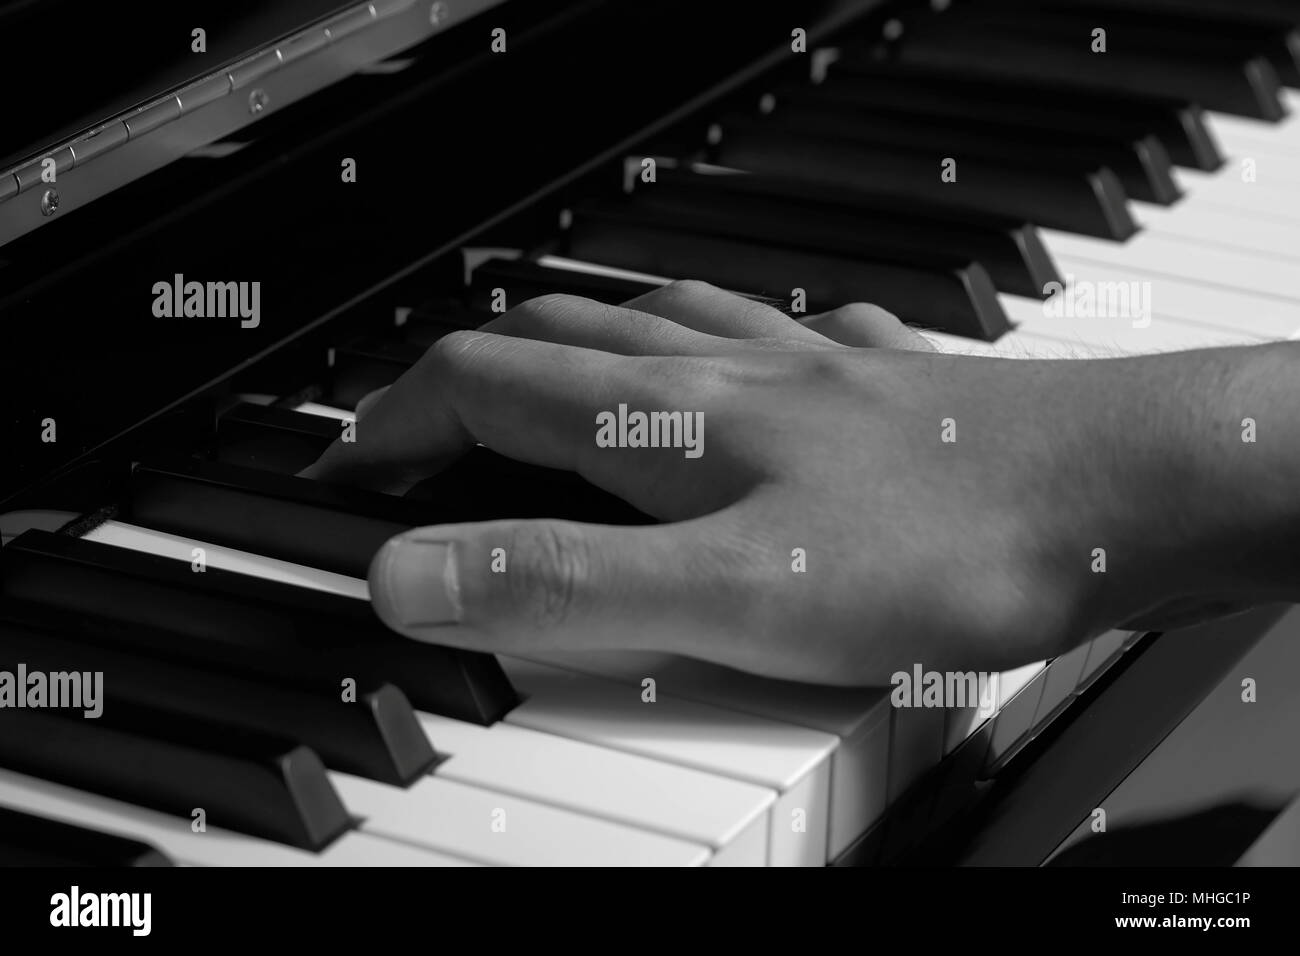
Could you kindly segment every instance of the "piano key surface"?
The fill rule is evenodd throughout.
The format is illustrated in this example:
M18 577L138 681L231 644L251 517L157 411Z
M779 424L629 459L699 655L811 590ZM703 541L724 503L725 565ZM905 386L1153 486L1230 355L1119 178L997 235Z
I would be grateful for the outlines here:
M743 844L741 856L777 865L816 865L831 860L877 819L887 805L943 756L944 711L887 708L885 691L813 688L744 675L686 659L599 654L562 658L564 669L505 658L512 681L527 697L498 725L480 727L425 713L419 718L446 759L433 773L491 792L524 794L540 802L699 842L725 861ZM298 581L313 569L284 570L281 563L214 548L208 557L214 568ZM674 804L693 793L690 812L648 809L645 788L626 785L639 776L674 794ZM112 544L119 529L127 546L139 547L149 539L137 529L109 521L89 533L96 540ZM641 672L668 688L653 704L642 701ZM590 775L598 767L604 773L627 773L612 790ZM531 737L529 764L517 760L520 732ZM554 752L556 764L545 771L527 769ZM1029 730L1030 720L1020 720L1010 738L1013 742ZM439 844L440 849L466 854L463 844ZM163 535L159 542L177 554L175 538ZM577 765L588 771L571 777L559 771ZM382 791L362 788L356 792L369 798ZM183 542L178 554L187 555L193 542ZM581 671L616 679L586 678ZM514 733L507 746L496 742Z
M0 802L31 814L144 842L167 854L178 864L201 866L465 866L478 864L462 858L353 830L342 836L320 852L312 852L213 826L195 830L190 820L0 768Z
M835 740L831 735L662 696L655 704L643 704L639 688L623 689L611 682L504 658L511 680L527 697L507 715L507 723L546 734L704 772L727 780L704 779L708 791L724 793L731 802L731 838L762 842L745 834L754 812L754 798L778 803L761 821L771 839L767 862L819 865L826 862L827 758ZM209 567L293 582L313 572L307 568L284 569L284 562L262 562L258 556L214 547L208 554ZM124 546L148 549L150 536L132 527L106 521L87 536L96 541L115 545L118 528L125 529ZM602 808L602 816L629 815L641 825L665 829L662 819L645 819L645 809L636 805L644 796L623 789L622 794L634 803ZM596 797L583 791L591 781L574 781L568 791L570 803L589 812ZM174 535L158 538L162 547L186 556L200 542L177 542ZM507 780L509 789L522 787L518 773L496 763L497 785ZM807 823L802 831L790 827L796 811L803 811ZM461 775L457 762L454 755L444 764L453 776ZM348 594L366 586L363 580L343 587ZM713 811L718 801L714 798L695 812ZM724 785L728 779L751 785L741 789ZM736 806L736 793L750 796ZM491 779L491 772L482 769L480 779ZM649 706L654 719L643 720ZM323 576L323 588L335 579ZM633 763L644 771L648 763ZM362 796L378 791L361 789ZM458 733L463 740L468 727Z

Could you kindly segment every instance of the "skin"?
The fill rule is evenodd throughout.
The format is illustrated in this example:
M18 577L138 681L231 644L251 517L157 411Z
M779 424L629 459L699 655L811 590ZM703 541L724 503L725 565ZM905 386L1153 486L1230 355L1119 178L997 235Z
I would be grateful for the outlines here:
M799 320L699 282L678 282L615 308L567 295L531 299L476 331L448 335L396 384L362 403L355 443L336 443L304 475L400 493L479 442L511 458L574 471L666 523L653 527L618 528L549 521L505 521L421 529L399 536L377 555L369 578L375 610L391 627L417 639L509 654L620 648L674 652L774 677L848 685L887 684L891 673L919 662L927 668L1000 670L1055 655L1111 627L1165 629L1271 600L1295 600L1300 586L1300 417L1300 347L1292 343L1122 359L1066 361L1004 360L942 354L883 310L859 304ZM622 403L633 409L704 413L704 455L688 460L680 449L598 448L595 416ZM490 573L493 548L506 549L507 573ZM1241 441L1246 416L1257 421L1258 441ZM806 549L806 573L791 571L794 548ZM955 420L956 442L941 441L944 419ZM1093 571L1096 548L1106 549L1106 572Z

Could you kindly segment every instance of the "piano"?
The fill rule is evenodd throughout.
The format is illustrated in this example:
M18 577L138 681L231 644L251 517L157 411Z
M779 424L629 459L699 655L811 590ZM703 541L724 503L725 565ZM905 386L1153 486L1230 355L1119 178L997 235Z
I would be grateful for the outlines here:
M801 286L811 311L861 299L882 305L954 353L1057 360L1259 342L1300 336L1300 4L1292 0L834 0L797 4L510 0L153 4L131 16L49 1L0 4L0 50L12 107L0 153L0 430L0 671L13 691L0 710L0 863L137 866L838 865L1206 862L1185 841L1117 838L1239 798L1217 772L1253 741L1257 765L1278 765L1215 862L1279 859L1267 835L1293 833L1300 774L1281 729L1296 725L1269 679L1296 657L1298 614L1276 606L1169 634L1109 632L1062 656L1004 672L986 709L894 709L887 688L827 688L760 678L680 657L608 652L523 660L414 644L389 633L368 608L365 566L395 530L442 521L542 515L626 524L646 517L573 476L511 462L482 447L403 497L320 484L298 476L354 416L359 399L397 377L443 334L487 321L493 303L564 291L614 303L684 277L787 303ZM57 688L84 707L42 708L29 691L34 673L65 676ZM1262 704L1236 708L1245 679L1260 681ZM47 65L45 38L56 31L69 45Z

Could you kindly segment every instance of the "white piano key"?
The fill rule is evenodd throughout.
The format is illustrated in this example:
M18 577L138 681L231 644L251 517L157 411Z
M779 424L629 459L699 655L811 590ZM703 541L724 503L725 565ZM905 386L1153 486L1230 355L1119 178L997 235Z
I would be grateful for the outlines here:
M1143 232L1122 243L1042 229L1044 241L1062 269L1061 257L1073 258L1103 266L1111 266L1149 273L1153 276L1165 276L1278 296L1287 300L1300 302L1300 289L1286 268L1280 268L1276 261L1230 250L1205 247L1174 238Z
M662 286L672 282L671 278L645 273L554 255L541 255L537 260L537 264L544 267L627 280Z
M503 656L500 663L525 700L505 717L508 723L728 776L775 790L781 794L771 811L769 865L824 865L827 853L830 759L838 741L833 735L658 693L654 703L642 702L641 687Z
M713 867L762 867L767 865L769 850L770 821L764 817L752 823L733 839L724 847L714 852L707 865Z
M1289 117L1284 122L1256 122L1243 117L1231 116L1221 113L1210 113L1205 119L1211 133L1218 142L1220 151L1228 159L1237 154L1251 156L1257 153L1280 157L1295 165L1295 146L1287 140L1296 122L1296 116Z
M944 745L944 757L948 756L981 728L991 717L977 706L947 708L945 718Z
M945 711L944 756L948 755L982 727L985 723L996 715L999 704L998 695L1000 681L985 681L982 686L977 680L974 700L969 698L969 683L962 684L962 693L967 695L963 706L957 706L954 699L949 701Z
M994 771L1010 757L1027 738L1033 724L1043 690L1046 662L1040 661L999 674L998 685L999 710L995 717L985 762L986 772Z
M327 405L314 402L306 402L295 406L292 410L300 413L346 421L355 421L355 413L350 411Z
M1084 349L1052 337L1040 335L1026 329L1017 327L1002 336L995 344L1002 357L1026 357L1040 360L1057 359L1077 359L1094 357L1094 350Z
M1231 160L1219 170L1212 172L1188 169L1177 169L1175 178L1185 193L1184 202L1193 202L1200 206L1232 211L1255 218L1286 224L1300 224L1300 209L1296 205L1300 190L1281 181L1273 182L1250 181L1244 178L1240 164Z
M1300 183L1294 178L1295 162L1281 157L1266 153L1262 167L1258 158L1248 156L1242 157L1228 156L1224 167L1214 172L1193 169L1176 171L1176 175L1181 177L1183 184L1203 184L1211 182L1221 185L1223 197L1233 196L1235 187L1258 189L1262 193L1279 197L1300 198ZM1293 209L1281 210L1289 215L1295 214ZM1268 175L1275 169L1278 174Z
M421 713L420 718L430 730L435 747L455 753L452 741L490 734L491 746L474 752L469 746L438 769L438 773L489 787L494 778L516 790L524 784L525 757L534 762L538 800L552 799L562 805L596 805L605 816L635 818L639 824L678 833L719 849L741 836L756 818L763 818L775 800L775 791L619 753L503 726L489 728L472 726ZM189 561L194 545L206 549L208 566L357 597L368 597L365 581L311 568L116 522L106 522L87 536L93 540ZM545 766L546 760L563 760L566 766L585 769L585 775L566 779ZM612 782L597 783L590 775L604 756ZM667 792L674 791L681 803L674 805ZM520 753L520 739L530 742ZM631 801L620 809L620 800ZM502 753L513 746L515 753ZM767 827L766 817L758 825Z
M335 573L275 559L214 544L141 527L118 521L106 521L84 535L85 539L180 560L189 563L193 561L193 548L203 548L206 566L265 578L302 587L369 600L367 581Z
M243 403L254 404L264 406L269 406L273 404L278 400L278 396L266 393L256 393L242 392L237 394L238 400Z
M929 330L918 330L922 336L933 344L937 350L947 354L966 355L985 357L1001 357L995 343L982 341Z
M942 707L891 708L890 753L887 792L887 799L890 804L903 794L926 773L938 764L944 755L946 709Z
M710 846L716 851L733 844L756 825L761 837L761 855L766 856L767 815L777 795L774 790L505 723L481 726L422 712L417 717L439 753L451 755L433 771L436 777L505 793Z
M1234 211L1198 205L1195 197L1191 197L1175 207L1162 207L1146 204L1133 204L1131 208L1138 223L1151 233L1200 243L1213 248L1221 248L1275 258L1284 263L1300 261L1300 223L1290 224L1252 217Z
M1013 328L994 342L987 342L931 331L920 333L935 345L939 351L949 354L954 354L1013 359L1048 359L1089 357L1056 339L1046 338Z
M1297 170L1291 148L1279 143L1235 134L1229 137L1222 137L1226 156L1226 163L1229 175L1241 175L1245 168L1244 161L1249 159L1254 161L1256 174L1264 183L1300 182L1300 170Z
M202 866L468 866L477 864L449 854L406 845L352 830L317 853L210 826L203 832L193 832L190 820L6 770L0 770L0 803L41 816L148 842L178 863Z
M1138 319L1128 315L1058 316L1045 314L1043 303L1036 300L1002 295L1001 299L1009 317L1019 324L1016 331L1054 340L1082 349L1097 357L1128 354L1140 354L1200 348L1260 343L1264 340L1254 335L1190 323L1155 314Z
M1042 694L1033 721L1035 732L1065 704L1074 695L1089 653L1091 642L1085 641L1068 652L1053 659L1049 664L1044 677Z
M829 733L839 738L832 757L828 861L839 855L878 818L886 807L891 709L886 690L814 686L760 677L675 655L634 652L589 652L546 655L540 662L638 685L646 676L655 679L658 692Z
M998 692L998 706L999 714L1014 699L1038 679L1047 666L1047 661L1038 661L1010 670L999 673L997 682Z
M491 865L526 866L697 866L706 864L712 852L705 846L587 816L517 797L428 775L405 789L339 772L329 775L348 809L363 818L362 831Z
M1087 659L1082 669L1076 691L1082 693L1113 663L1119 658L1130 638L1130 632L1118 630L1110 630L1096 638L1091 643Z
M1209 283L1175 279L1114 265L1102 265L1066 256L1058 256L1058 264L1063 276L1074 276L1073 281L1132 283L1148 283L1152 313L1200 327L1207 326L1229 330L1238 330L1268 340L1292 338L1300 332L1300 303L1230 288L1221 288Z
M1292 116L1279 123L1272 123L1215 112L1206 114L1211 132L1219 139L1221 146L1227 149L1227 143L1233 136L1259 140L1274 145L1279 149L1300 149L1300 125L1296 121L1296 117Z
M1257 181L1276 186L1288 185L1292 187L1300 186L1300 165L1296 162L1294 148L1269 140L1235 133L1230 136L1221 137L1226 156L1225 167L1218 171L1221 175L1242 177L1246 172L1246 159L1254 163L1250 174L1257 177Z

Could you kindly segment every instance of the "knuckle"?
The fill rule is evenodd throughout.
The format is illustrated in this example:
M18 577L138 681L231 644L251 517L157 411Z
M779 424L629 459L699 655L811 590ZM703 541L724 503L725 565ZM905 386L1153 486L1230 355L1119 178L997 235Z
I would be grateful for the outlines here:
M578 596L584 592L591 570L590 546L582 535L573 533L560 523L540 522L519 525L510 534L509 553L515 556L513 572L505 577L511 605L520 621L540 629L550 629L564 624L575 613Z
M783 323L788 322L790 329L797 327L797 322L790 319L777 309L764 302L735 295L735 307L743 325L757 332L773 329L786 330L781 328Z
M552 324L563 320L567 317L573 315L579 305L585 301L581 297L560 293L549 293L523 301L511 310L518 319L525 323Z
M469 361L485 347L486 343L492 340L491 334L472 330L456 330L441 337L429 348L422 361L435 367L444 369L463 365Z
M696 279L679 279L670 282L663 286L662 291L665 296L672 299L695 299L715 294L719 291L717 287L705 281Z
M856 302L842 305L831 313L846 322L852 322L887 325L901 325L900 320L890 312L874 304L862 302Z

